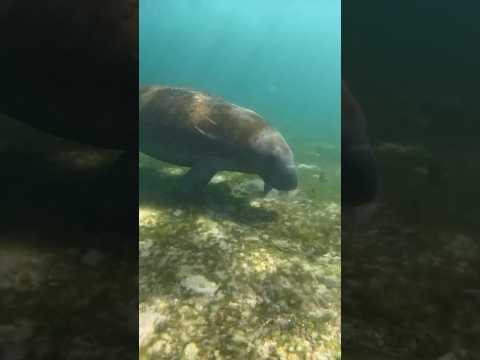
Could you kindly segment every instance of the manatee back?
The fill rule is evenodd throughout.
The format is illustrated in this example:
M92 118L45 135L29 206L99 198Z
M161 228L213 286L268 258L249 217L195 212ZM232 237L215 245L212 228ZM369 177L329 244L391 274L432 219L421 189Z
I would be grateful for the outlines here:
M164 86L146 86L140 88L139 97L140 120L143 126L162 127L174 128L177 127L185 127L191 117L193 97L194 93L190 90Z
M223 157L235 158L240 163L248 160L252 155L251 139L257 133L268 126L259 115L252 111L227 102L221 98L213 97L202 92L191 89L160 86L148 86L140 88L140 118L141 146L143 151L163 160L189 166L199 160L206 157Z

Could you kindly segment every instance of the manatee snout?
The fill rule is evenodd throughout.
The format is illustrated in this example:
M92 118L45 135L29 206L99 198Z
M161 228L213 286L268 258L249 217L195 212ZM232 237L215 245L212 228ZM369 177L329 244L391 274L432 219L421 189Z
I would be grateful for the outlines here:
M263 162L259 171L259 174L265 182L265 193L268 193L272 188L283 191L288 191L295 190L298 185L298 176L293 154L289 146L281 134L272 128L269 128L261 133L256 140L255 146L258 152L262 154Z
M288 191L295 190L298 185L298 180L297 173L295 165L282 164L282 165L275 168L272 171L269 175L264 177L265 183L278 190L284 191Z

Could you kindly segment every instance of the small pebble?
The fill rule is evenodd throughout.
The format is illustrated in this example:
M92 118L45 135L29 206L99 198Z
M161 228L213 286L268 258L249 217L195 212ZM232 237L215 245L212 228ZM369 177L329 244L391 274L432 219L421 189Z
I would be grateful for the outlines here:
M199 349L195 343L191 342L185 348L183 353L182 360L194 360L198 358Z

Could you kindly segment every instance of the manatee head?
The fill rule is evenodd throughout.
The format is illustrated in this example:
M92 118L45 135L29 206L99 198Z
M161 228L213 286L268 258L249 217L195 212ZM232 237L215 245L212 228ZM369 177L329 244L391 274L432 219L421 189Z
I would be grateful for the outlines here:
M261 176L265 183L265 193L267 193L273 188L284 191L296 190L298 182L296 168L292 151L280 133L271 127L266 127L259 132L253 139L253 148L258 157L256 160L256 173Z

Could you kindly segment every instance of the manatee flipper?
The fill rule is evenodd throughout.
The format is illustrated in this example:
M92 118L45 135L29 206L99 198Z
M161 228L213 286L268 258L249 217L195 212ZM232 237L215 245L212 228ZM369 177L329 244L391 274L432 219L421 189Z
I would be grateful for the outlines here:
M200 161L193 165L188 172L184 174L181 180L181 187L183 192L188 193L195 193L200 192L205 189L208 184L213 177L217 172L221 170L221 166L222 162L218 159L212 158L208 158Z
M264 186L263 195L266 196L268 195L273 188L273 187L270 183L266 182L265 181Z

